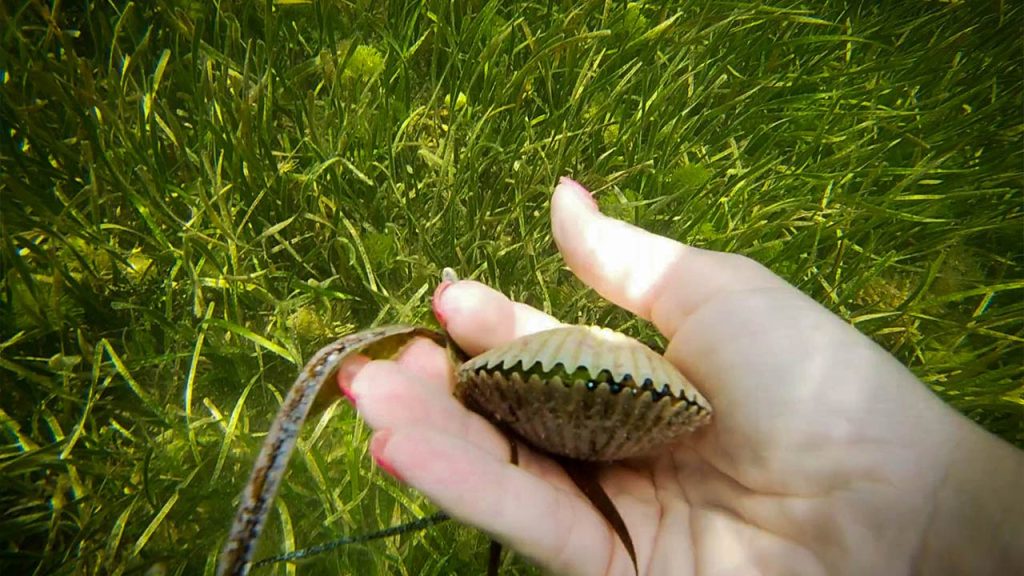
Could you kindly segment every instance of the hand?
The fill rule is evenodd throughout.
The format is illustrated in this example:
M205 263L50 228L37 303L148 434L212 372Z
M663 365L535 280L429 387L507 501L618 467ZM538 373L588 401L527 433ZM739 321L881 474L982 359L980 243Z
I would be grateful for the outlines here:
M744 257L688 247L600 214L587 190L564 178L552 196L552 233L566 261L575 274L609 300L654 323L669 340L666 355L709 400L715 411L711 426L646 458L604 466L600 480L622 515L635 542L641 574L886 574L942 571L980 573L1024 562L1014 543L1022 541L1024 459L1016 449L988 435L944 405L901 364L866 337L760 265ZM521 446L519 467L509 464L509 443L488 421L464 408L452 397L453 373L442 348L418 340L395 361L354 360L343 367L339 381L375 433L370 449L380 466L415 487L457 519L480 528L548 570L561 574L632 574L632 564L612 529L553 461ZM560 324L557 320L473 281L440 285L434 300L435 313L458 344L471 355L520 336Z

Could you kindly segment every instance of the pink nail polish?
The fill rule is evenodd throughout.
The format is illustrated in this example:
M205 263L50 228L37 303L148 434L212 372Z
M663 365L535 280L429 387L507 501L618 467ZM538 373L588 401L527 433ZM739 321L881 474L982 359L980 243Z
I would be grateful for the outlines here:
M437 287L432 297L432 309L434 314L442 328L447 328L447 320L440 307L440 299L444 291L448 289L454 282L446 281L440 283Z
M356 376L369 360L365 358L356 357L343 362L339 369L336 380L340 390L348 402L354 407L357 405L356 398L352 389L352 385Z
M391 436L391 432L386 430L375 433L370 442L369 449L371 455L376 465L389 475L398 480L402 480L401 477L394 468L383 456L383 452Z
M571 189L590 206L595 210L599 210L599 206L591 193L578 182L568 177L563 176L559 178L559 186Z
M345 385L339 383L339 387L345 399L354 407L358 406L355 398L350 388Z

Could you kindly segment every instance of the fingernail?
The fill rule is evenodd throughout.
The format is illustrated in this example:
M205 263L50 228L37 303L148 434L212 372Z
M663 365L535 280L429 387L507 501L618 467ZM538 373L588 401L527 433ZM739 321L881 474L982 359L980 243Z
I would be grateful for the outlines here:
M340 388L343 395L346 400L354 407L357 405L355 397L352 393L350 388L343 385L341 385Z
M356 398L352 390L352 385L355 378L358 373L366 364L370 360L356 356L342 363L338 370L337 381L339 388L346 399L351 405L355 407L357 403Z
M447 320L441 306L441 298L443 293L454 283L449 281L442 281L437 287L432 297L432 309L435 316L442 328L447 328Z
M371 455L376 465L389 475L398 480L402 480L401 477L394 468L383 456L384 450L391 437L391 431L387 430L376 432L370 441L369 450Z
M559 178L558 187L570 190L575 194L589 206L595 210L599 210L599 206L591 193L578 182L568 177L563 176Z

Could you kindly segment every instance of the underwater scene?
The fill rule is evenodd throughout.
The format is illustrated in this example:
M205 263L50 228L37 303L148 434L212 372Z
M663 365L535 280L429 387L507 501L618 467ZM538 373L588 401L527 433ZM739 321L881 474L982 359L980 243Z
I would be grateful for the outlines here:
M342 336L390 323L439 329L430 302L445 267L569 323L608 326L659 348L667 343L655 326L606 300L572 274L551 235L551 192L564 175L588 188L602 213L698 248L741 254L764 265L891 353L947 405L1018 449L1024 445L1024 6L1014 2L718 2L235 0L80 1L5 0L0 8L0 495L0 574L215 574L243 488L295 376L317 350ZM252 569L252 574L481 574L487 571L490 535L463 523L440 520L438 506L373 463L370 428L347 402L319 404L301 431L254 556L256 560L427 518L429 526ZM508 552L500 558L501 574L541 574L528 557Z

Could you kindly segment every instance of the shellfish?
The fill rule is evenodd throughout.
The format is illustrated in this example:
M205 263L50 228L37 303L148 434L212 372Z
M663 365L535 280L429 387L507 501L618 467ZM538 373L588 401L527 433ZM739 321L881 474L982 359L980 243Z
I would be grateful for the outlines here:
M705 424L710 419L710 406L700 393L665 359L640 342L610 329L593 326L565 326L525 336L469 360L459 367L455 395L468 407L514 432L532 446L550 454L588 461L612 461L644 454Z
M525 336L466 361L458 367L455 396L467 406L526 443L556 459L617 533L637 569L636 556L627 528L597 480L591 465L646 454L709 422L712 407L673 365L648 347L627 336L602 327L565 326ZM217 575L246 575L251 567L255 546L300 430L317 396L337 396L336 388L322 385L333 379L344 359L359 352L375 358L392 356L417 335L446 343L456 358L466 356L442 333L410 326L388 326L348 335L318 351L302 370L288 394L265 441L243 494L229 537L221 553ZM496 574L500 546L492 545L490 572ZM511 439L513 464L517 463L515 440ZM446 280L455 275L446 269Z

